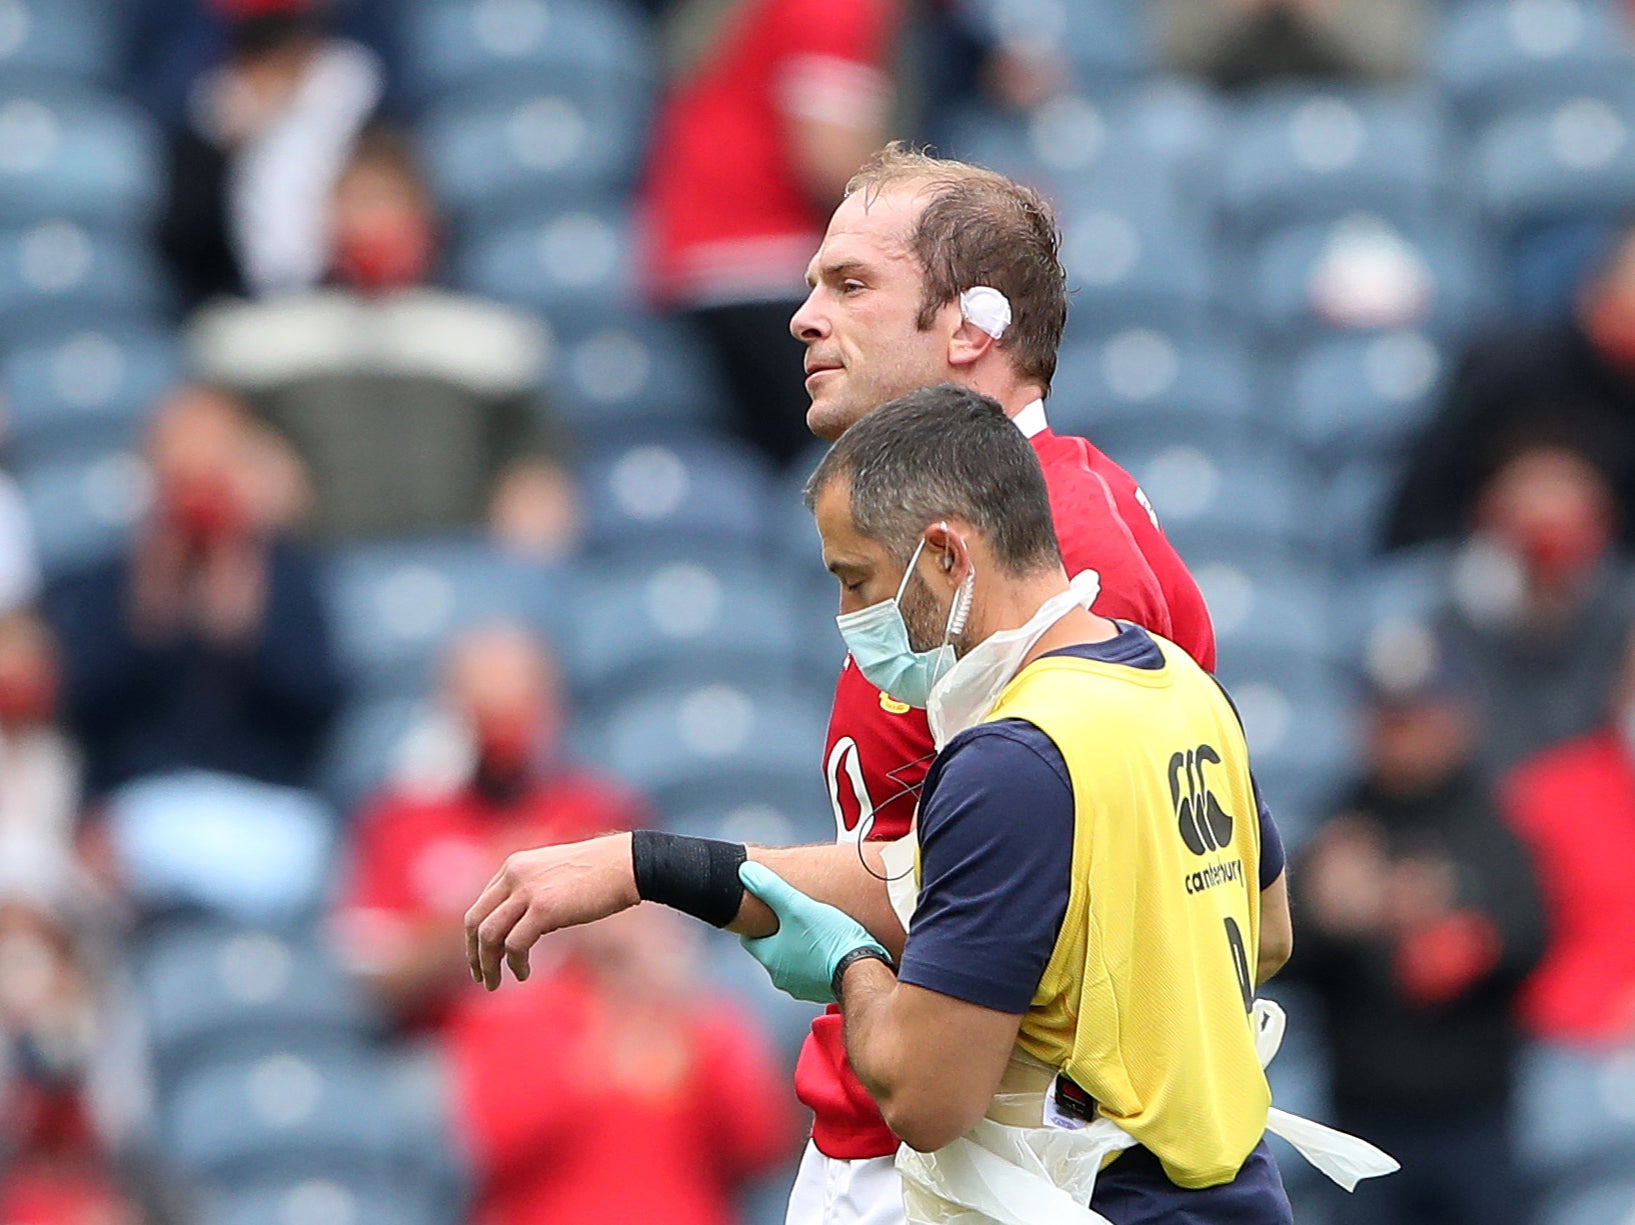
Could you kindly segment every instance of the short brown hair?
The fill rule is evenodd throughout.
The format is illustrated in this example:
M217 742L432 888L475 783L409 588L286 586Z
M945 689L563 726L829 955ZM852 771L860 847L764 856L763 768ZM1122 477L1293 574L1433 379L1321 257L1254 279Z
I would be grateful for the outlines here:
M942 158L895 141L875 153L846 186L847 197L862 190L866 202L890 187L913 184L925 187L930 194L910 237L910 245L926 277L917 324L922 329L930 327L937 311L973 285L988 285L1002 292L1012 303L1013 320L999 344L1008 351L1019 373L1049 391L1067 315L1066 275L1060 260L1060 236L1052 207L1039 193L998 173L964 162Z

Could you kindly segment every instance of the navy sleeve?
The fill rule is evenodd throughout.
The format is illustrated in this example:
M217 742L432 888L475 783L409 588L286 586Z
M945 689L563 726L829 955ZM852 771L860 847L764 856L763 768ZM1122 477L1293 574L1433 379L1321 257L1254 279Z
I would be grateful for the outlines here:
M923 883L899 971L900 980L997 1011L1019 1015L1027 1011L1053 950L1067 909L1072 868L1075 803L1065 763L1053 742L1041 730L1021 720L1005 720L972 728L949 743L927 777L918 818Z
M1260 841L1259 883L1261 890L1268 888L1283 874L1286 864L1286 854L1279 830L1272 813L1265 802L1257 782L1251 777L1258 814Z

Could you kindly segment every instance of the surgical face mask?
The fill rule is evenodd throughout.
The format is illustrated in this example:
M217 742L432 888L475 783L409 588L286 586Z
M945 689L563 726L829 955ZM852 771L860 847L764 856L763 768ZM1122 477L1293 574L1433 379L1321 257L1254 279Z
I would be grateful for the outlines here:
M1088 569L1073 577L1067 590L1045 601L1024 625L992 634L957 661L935 685L927 698L928 721L937 751L956 735L988 717L1004 691L1021 667L1022 661L1047 630L1076 607L1090 608L1099 593L1099 574Z
M901 600L925 544L923 537L910 559L895 596L852 613L838 615L835 621L854 661L866 679L898 701L924 708L934 685L954 665L956 657L950 640L963 631L971 606L975 575L974 568L969 572L951 604L941 645L930 650L916 651L911 644L908 627L901 610Z

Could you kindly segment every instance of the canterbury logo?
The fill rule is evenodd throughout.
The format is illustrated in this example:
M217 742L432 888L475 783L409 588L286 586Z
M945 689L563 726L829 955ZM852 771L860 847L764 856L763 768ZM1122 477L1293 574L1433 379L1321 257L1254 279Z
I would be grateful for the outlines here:
M1168 776L1181 837L1190 851L1199 856L1226 848L1231 842L1234 819L1222 806L1210 788L1204 766L1222 764L1220 754L1211 746L1204 744L1195 749L1175 752L1170 760Z

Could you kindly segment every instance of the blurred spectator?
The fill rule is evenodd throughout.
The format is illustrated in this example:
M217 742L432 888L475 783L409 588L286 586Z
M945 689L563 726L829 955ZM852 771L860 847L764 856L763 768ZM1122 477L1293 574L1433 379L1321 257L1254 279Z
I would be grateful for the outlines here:
M798 1147L791 1103L762 1031L701 986L694 934L675 914L645 905L584 929L551 937L566 954L566 964L519 989L486 996L466 981L477 1005L464 1010L453 1034L455 1096L477 1175L474 1225L554 1225L558 1222L662 1222L666 1225L726 1225L738 1219L731 1197L748 1182L789 1162Z
M338 178L328 218L330 286L259 303L226 301L203 309L190 327L194 362L206 379L236 389L299 454L314 477L315 528L326 539L353 539L470 527L488 522L503 541L535 556L554 558L568 550L574 522L572 491L539 392L545 357L545 337L533 323L501 306L427 286L436 255L437 224L431 199L405 140L387 128L366 130Z
M139 1217L119 1186L93 1123L87 1092L87 1077L98 1036L90 970L72 928L52 909L0 897L0 1221L22 1225L134 1225Z
M1548 325L1513 326L1476 341L1469 350L1438 411L1413 446L1387 530L1386 547L1394 548L1460 534L1481 487L1501 460L1526 443L1554 441L1588 454L1608 473L1622 506L1635 506L1635 231L1632 227L1615 247L1612 256L1584 283L1571 316ZM1625 544L1635 543L1635 520L1621 524Z
M1511 1011L1517 988L1542 951L1544 931L1534 878L1526 854L1497 813L1494 798L1475 767L1477 712L1462 678L1426 628L1414 626L1380 634L1371 651L1366 771L1341 813L1315 835L1293 880L1302 926L1289 976L1310 983L1324 1004L1336 1121L1404 1159L1401 1173L1360 1186L1339 1211L1341 1222L1412 1225L1430 1219L1474 1225L1522 1220L1523 1194L1507 1124L1519 1038Z
M75 751L56 724L60 678L56 648L42 620L25 611L0 618L0 896L23 896L41 900L59 897L74 876L73 846L78 810L78 764Z
M1539 867L1553 934L1543 964L1527 985L1522 1011L1531 1030L1541 1037L1588 1047L1635 1041L1635 895L1628 885L1629 864L1635 863L1635 649L1626 653L1608 723L1584 736L1550 749L1524 762L1504 784L1513 825L1530 846Z
M804 273L849 178L883 140L892 90L889 70L899 22L899 0L690 0L672 17L673 82L658 117L644 192L647 273L659 304L695 318L731 390L738 431L778 463L787 463L810 445L802 380L802 346L789 335L789 319L804 297Z
M1517 452L1496 471L1480 492L1474 518L1474 533L1453 562L1452 599L1441 618L1442 631L1472 676L1483 719L1482 759L1491 770L1502 771L1538 749L1587 732L1602 723L1616 674L1606 661L1619 658L1635 615L1628 569L1612 552L1617 516L1612 493L1601 471L1582 454L1554 446L1529 446Z
M320 0L209 0L227 22L228 55L224 63L194 82L186 128L172 135L170 192L158 239L187 308L217 294L265 295L304 289L320 280L326 265L325 209L348 149L382 98L385 78L378 58L361 44L327 34Z
M204 769L287 786L307 786L341 693L313 561L280 531L297 496L287 460L261 435L239 403L223 393L187 386L174 392L155 417L145 446L153 480L153 504L125 553L63 584L50 603L62 655L64 712L86 755L86 789L94 798L129 780L180 769Z
M1205 77L1224 88L1235 89L1284 78L1404 77L1415 68L1423 40L1424 0L1159 0L1154 9L1165 60L1173 70Z
M397 1019L413 1027L443 1024L454 1005L471 997L462 930L463 914L500 860L514 851L641 824L643 813L632 796L614 783L575 768L563 757L560 745L563 717L556 666L533 635L516 626L498 625L468 633L451 647L444 676L443 701L470 745L468 768L446 788L391 788L370 802L356 830L349 884L341 912L343 945L352 962Z

